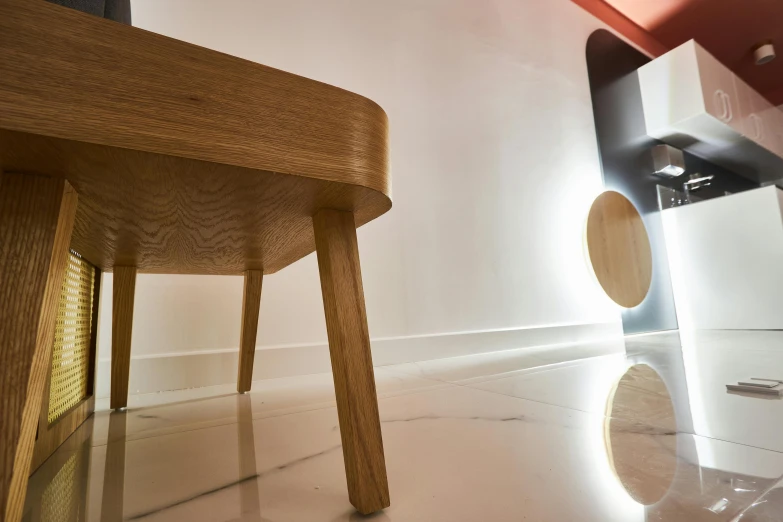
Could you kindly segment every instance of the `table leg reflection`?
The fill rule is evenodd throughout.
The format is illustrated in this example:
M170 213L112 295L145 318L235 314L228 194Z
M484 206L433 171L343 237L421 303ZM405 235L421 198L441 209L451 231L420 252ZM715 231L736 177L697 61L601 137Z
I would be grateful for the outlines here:
M237 423L239 474L241 480L240 487L240 506L242 519L247 514L260 513L260 504L258 486L256 478L257 473L252 412L252 400L250 394L240 394L236 396L237 402Z
M101 510L101 522L119 522L123 520L125 469L125 456L127 411L115 411L110 414L106 454Z
M101 505L101 522L120 522L124 520L124 497L126 454L126 439L127 411L115 411L110 414ZM239 467L240 519L244 520L247 515L259 514L260 510L258 486L256 479L257 474L252 413L252 401L249 394L236 396L237 418L237 442Z

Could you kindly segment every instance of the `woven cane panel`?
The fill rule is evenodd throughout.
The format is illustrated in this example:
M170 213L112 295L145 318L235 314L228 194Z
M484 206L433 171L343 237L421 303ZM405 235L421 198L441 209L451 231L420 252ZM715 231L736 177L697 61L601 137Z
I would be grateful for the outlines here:
M91 332L93 288L95 277L95 268L84 260L77 254L70 252L59 304L52 357L52 366L48 418L50 424L86 397L88 387Z
M41 520L48 522L70 522L77 519L80 508L79 493L77 486L77 479L80 463L77 458L77 454L73 454L58 472L54 478L47 486L41 498Z

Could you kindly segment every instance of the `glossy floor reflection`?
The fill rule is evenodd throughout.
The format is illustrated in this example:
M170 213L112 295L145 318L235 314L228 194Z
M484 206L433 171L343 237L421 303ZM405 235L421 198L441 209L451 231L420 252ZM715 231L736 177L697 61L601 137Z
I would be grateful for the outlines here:
M425 521L526 520L541 521L783 521L783 405L781 401L727 393L724 384L751 377L783 378L783 332L715 332L628 337L624 341L509 351L378 368L376 372L392 506L369 520ZM132 397L128 413L99 412L72 436L30 479L24 520L153 521L322 521L361 520L348 503L333 390L329 374L256 382L250 395L233 395L231 386Z

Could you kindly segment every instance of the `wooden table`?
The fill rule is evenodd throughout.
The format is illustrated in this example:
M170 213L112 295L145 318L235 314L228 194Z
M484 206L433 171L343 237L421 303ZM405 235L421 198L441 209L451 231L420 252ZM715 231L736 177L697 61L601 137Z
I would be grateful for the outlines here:
M126 407L136 273L195 274L245 274L237 391L250 390L262 278L317 250L350 500L362 514L388 507L389 500L355 229L391 208L387 117L380 107L364 97L308 79L37 0L0 0L0 408L0 511L8 522L20 519L53 329L53 316L69 246L102 270L114 272L111 406Z

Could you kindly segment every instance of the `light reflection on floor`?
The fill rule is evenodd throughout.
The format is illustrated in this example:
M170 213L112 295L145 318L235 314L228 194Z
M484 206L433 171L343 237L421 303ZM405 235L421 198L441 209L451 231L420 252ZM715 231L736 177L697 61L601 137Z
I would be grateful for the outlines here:
M425 521L526 520L545 521L783 521L783 402L727 393L724 384L751 377L782 377L767 374L774 369L783 374L783 332L675 332L627 338L623 341L510 351L376 368L392 506L371 520ZM125 413L98 412L31 477L24 520L276 521L361 520L348 504L331 376L315 375L256 382L250 395L235 395L232 386L131 397L131 408Z

